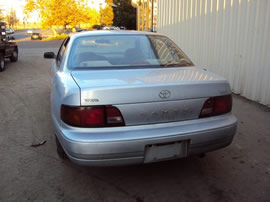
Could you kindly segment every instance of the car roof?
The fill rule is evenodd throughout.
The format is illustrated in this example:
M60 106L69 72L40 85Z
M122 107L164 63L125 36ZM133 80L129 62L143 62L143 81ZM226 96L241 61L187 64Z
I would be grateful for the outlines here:
M73 39L86 36L98 36L115 35L161 35L151 32L135 31L119 30L97 30L93 31L89 31L74 33L70 35Z

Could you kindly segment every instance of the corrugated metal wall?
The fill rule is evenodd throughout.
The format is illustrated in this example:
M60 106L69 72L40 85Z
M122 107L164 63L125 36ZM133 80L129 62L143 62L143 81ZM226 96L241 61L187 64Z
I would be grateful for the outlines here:
M166 35L173 39L192 60L197 65L219 74L228 79L234 92L242 95L248 98L266 105L270 106L270 0L158 0L158 32Z

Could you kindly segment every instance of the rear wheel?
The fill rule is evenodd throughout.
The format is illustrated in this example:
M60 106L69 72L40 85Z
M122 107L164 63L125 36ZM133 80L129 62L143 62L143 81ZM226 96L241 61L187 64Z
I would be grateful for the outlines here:
M60 158L63 159L67 159L67 156L63 148L58 139L56 135L55 136L56 144L57 148L57 152Z
M16 48L13 52L11 57L10 58L11 63L12 62L16 62L18 59L18 51Z
M0 56L0 72L4 71L5 69L5 61L3 56Z

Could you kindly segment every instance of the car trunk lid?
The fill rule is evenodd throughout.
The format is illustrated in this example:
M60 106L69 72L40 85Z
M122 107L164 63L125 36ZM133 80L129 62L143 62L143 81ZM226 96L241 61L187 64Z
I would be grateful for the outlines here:
M195 119L199 117L200 111L206 99L210 97L229 94L231 93L229 84L225 79L214 74L200 69L196 67L184 67L180 68L168 68L146 69L132 69L114 70L72 71L72 76L80 88L81 92L81 106L104 105L115 105L121 112L125 121L126 125L135 125L159 123L186 120Z

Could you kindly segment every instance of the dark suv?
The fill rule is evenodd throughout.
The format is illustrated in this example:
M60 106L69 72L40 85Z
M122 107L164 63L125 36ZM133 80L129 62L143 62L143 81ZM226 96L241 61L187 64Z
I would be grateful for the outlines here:
M18 59L18 47L17 43L13 41L16 38L7 36L6 31L6 25L4 22L0 22L0 72L5 70L5 58L9 58L11 62L16 62Z

